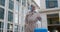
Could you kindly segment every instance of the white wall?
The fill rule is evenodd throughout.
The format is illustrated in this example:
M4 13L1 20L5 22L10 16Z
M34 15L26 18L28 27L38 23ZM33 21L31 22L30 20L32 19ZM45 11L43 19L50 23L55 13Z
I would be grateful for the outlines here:
M46 6L45 5L45 0L40 0L40 10L44 10Z
M40 14L42 21L41 19L42 23L42 28L46 28L47 30L47 18L46 13L41 13L43 14Z
M60 9L60 0L58 0L58 6Z

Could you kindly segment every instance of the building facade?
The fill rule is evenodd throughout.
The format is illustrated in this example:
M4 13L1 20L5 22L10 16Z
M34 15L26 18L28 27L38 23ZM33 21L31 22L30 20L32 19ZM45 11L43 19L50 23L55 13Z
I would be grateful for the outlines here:
M24 22L23 23L24 19L24 17L23 19L24 15L26 9L27 12L27 3L26 5L27 1L28 0L0 0L0 32L23 32L23 28L21 28L25 26L23 26ZM25 8L22 7L25 6Z
M13 1L15 0L0 0L0 32L18 32L18 25L19 27L18 20L18 9L19 3L18 5L18 0ZM15 2L16 2L16 3L15 4ZM18 6L15 6L16 5ZM16 10L15 11L15 9L16 9Z
M60 32L60 27L59 29L60 25L60 0L40 0L40 12L39 10L40 14L40 15L42 19L42 27L47 28L49 32Z
M25 17L27 13L29 11L29 6L31 5L31 0L0 0L0 32L24 32L24 28L25 28ZM33 3L35 3L33 2ZM34 4L34 5L36 5ZM29 4L28 4L29 3Z

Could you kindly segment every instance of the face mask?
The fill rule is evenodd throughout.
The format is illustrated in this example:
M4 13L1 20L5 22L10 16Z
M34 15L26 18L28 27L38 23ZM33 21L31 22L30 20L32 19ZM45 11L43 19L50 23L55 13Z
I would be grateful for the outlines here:
M41 28L41 25L42 27L41 21L38 20L36 24L37 24L37 28Z

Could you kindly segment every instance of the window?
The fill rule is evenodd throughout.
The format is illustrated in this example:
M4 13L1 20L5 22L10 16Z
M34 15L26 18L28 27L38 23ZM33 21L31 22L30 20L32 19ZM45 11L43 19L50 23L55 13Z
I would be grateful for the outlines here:
M46 8L53 8L58 7L58 3L57 0L46 0Z
M28 10L31 10L32 9L30 5L28 6Z
M4 27L4 23L2 22L0 22L0 28L3 28Z
M9 30L6 32L12 32L14 31L9 31Z
M9 28L6 29L13 29L13 25L8 23L7 27Z
M19 9L19 5L18 2L16 2L15 6L15 10L17 13Z
M7 32L13 32L13 24L9 23L7 23Z
M13 26L15 27L15 32L18 32L18 25Z
M13 10L14 8L14 2L11 0L9 0L9 9Z
M13 12L8 11L8 21L14 22L13 21Z
M4 19L4 9L2 8L0 8L0 19Z
M2 22L0 22L0 32L3 32L4 23Z
M26 6L26 0L22 0L22 5L25 6Z
M0 0L0 5L1 5L5 6L5 0Z
M48 24L59 24L59 14L48 14L47 16Z
M18 1L20 0L16 0Z
M7 32L13 32L13 24L8 23L7 26Z
M20 3L21 3L22 0L15 0Z

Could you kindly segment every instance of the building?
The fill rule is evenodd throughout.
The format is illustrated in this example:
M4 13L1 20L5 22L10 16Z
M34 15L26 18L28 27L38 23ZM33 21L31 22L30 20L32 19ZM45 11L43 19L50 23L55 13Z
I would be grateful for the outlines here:
M25 23L25 19L26 13L30 10L28 8L31 4L31 0L0 0L0 32L24 32L24 29L25 25L24 27ZM29 2L29 6L28 4Z
M39 10L40 14L40 15L42 19L42 26L43 28L47 28L49 32L60 32L60 0L40 0L40 12Z
M18 20L18 7L19 5L18 2L19 4L18 0L13 1L15 0L0 0L0 32L18 32L18 25L19 27ZM16 5L16 6L15 7L15 5Z
M27 0L0 0L0 32L20 32L22 28L22 27L21 23L22 19L21 17L23 16L21 16L23 12L22 9L22 4L23 6L26 2L25 1Z

